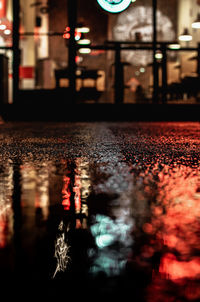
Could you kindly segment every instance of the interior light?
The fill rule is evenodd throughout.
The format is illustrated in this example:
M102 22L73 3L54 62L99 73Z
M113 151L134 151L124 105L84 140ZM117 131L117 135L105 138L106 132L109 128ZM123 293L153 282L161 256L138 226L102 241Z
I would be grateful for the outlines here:
M89 48L81 48L80 50L79 48L79 53L83 54L87 54L91 53L91 49Z
M76 31L80 33L86 33L90 32L90 29L87 27L79 27L75 29L77 30Z
M63 36L64 39L70 39L70 33L64 33Z
M176 43L178 44L174 43L176 44L169 44L168 47L170 49L180 49L181 48L180 44Z
M78 41L81 39L81 35L83 35L79 32L75 31L75 40Z
M155 58L159 60L163 58L163 56L161 52L157 52L155 55Z
M88 39L82 39L78 41L78 44L81 45L89 45L91 41Z
M9 29L5 29L4 32L5 35L10 35L11 34L11 30Z
M192 37L189 33L188 29L186 27L183 32L179 37L179 40L182 41L186 41L187 42L192 40Z
M192 24L192 28L199 29L200 27L200 13L198 13L197 18Z
M6 29L6 25L4 24L0 24L0 30L5 30Z
M141 73L144 73L145 72L145 68L143 67L141 67L140 70Z

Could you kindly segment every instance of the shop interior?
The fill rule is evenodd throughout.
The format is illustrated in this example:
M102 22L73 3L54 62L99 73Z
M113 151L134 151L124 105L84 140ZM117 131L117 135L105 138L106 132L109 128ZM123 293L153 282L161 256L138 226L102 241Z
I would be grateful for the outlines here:
M156 60L157 72L156 76L157 86L157 101L161 103L195 103L199 101L200 95L199 83L200 79L200 0L169 0L167 7L165 1L156 0L156 51L153 44L154 29L152 16L153 12L152 0L132 0L129 6L124 10L118 13L112 13L103 9L96 0L89 0L85 1L77 0L77 22L74 35L76 47L76 55L75 59L76 67L76 78L75 82L78 102L95 103L152 103L155 86L154 60ZM43 0L39 1L33 0L19 0L19 28L18 32L19 66L17 89L21 91L43 90L66 91L69 87L69 50L71 30L69 25L67 0ZM13 103L13 79L14 54L16 50L13 37L13 15L14 9L12 0L0 0L0 63L3 76L1 93L5 102Z

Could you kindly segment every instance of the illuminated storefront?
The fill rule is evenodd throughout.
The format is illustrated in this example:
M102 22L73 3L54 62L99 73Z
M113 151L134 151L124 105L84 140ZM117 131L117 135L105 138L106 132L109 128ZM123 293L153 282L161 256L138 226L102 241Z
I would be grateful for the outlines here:
M165 86L170 88L165 96L165 101L171 101L183 99L193 101L198 98L199 90L192 91L183 90L180 84L185 77L194 78L197 82L200 69L198 63L199 23L193 21L198 21L198 14L200 10L200 2L196 0L180 0L174 1L170 0L167 9L163 0L113 1L96 1L88 0L84 2L77 0L77 25L75 29L76 35L76 90L79 94L80 100L116 103L116 93L115 88L121 86L122 94L121 98L123 103L151 102L156 80L158 92ZM68 17L68 0L52 1L44 0L40 2L29 0L14 1L10 0L0 0L0 49L4 57L8 58L8 102L12 103L16 91L33 90L52 90L69 87L69 77L66 73L69 62L70 31ZM153 4L156 4L156 31L154 29L153 17ZM190 36L187 41L179 36L186 30ZM114 10L124 3L125 7L120 7L119 12ZM80 32L80 28L86 28L87 32ZM118 54L117 50L117 44L121 48ZM121 78L116 81L117 74ZM154 40L156 32L156 45ZM157 70L155 74L155 61ZM159 96L161 102L163 96ZM109 11L108 7L114 9ZM85 91L87 96L85 100Z

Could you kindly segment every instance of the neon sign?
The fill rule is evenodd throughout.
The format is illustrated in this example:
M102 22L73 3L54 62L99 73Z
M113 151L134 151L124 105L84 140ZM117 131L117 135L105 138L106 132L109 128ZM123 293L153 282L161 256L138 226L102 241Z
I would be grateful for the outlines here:
M107 11L111 13L118 13L123 11L130 5L131 1L132 0L97 0L97 1L102 8Z

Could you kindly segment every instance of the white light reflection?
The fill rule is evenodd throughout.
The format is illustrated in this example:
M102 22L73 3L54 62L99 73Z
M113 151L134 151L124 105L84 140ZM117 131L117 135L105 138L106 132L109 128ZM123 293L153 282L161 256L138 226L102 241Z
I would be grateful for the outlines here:
M65 272L65 271L70 260L69 251L70 247L67 242L65 234L65 227L63 221L61 221L58 228L59 232L59 234L56 239L55 246L55 252L54 257L56 258L57 262L56 269L53 275L53 278L55 278L56 274L59 272Z
M91 261L90 271L91 275L95 276L102 272L109 277L117 276L126 270L134 242L134 237L132 234L135 224L135 220L133 214L133 198L134 194L133 179L127 164L122 160L124 157L121 153L121 149L117 145L116 138L111 131L109 131L101 126L97 138L104 141L103 152L102 151L102 144L95 144L95 152L99 152L101 156L97 158L97 163L95 167L94 176L96 181L93 185L92 189L94 198L94 210L90 227L91 234L94 238L95 246L88 250L88 255ZM101 209L99 213L98 206L95 210L95 194L100 196L99 205ZM116 146L114 149L112 145Z
M21 202L23 207L35 209L40 208L42 212L42 216L43 220L47 220L49 212L49 178L51 166L51 162L44 162L39 165L33 162L26 163L21 166L21 181L22 189Z
M38 175L37 180L37 197L35 201L35 207L37 207L41 208L44 220L47 220L49 213L49 178L51 163L49 162L44 162L40 168L39 169L37 175Z
M77 202L76 212L78 212L79 209L83 215L84 213L87 217L88 216L88 212L87 199L90 193L91 189L91 182L90 175L89 170L90 172L89 166L89 162L87 158L77 158L76 161L76 172L75 183L74 192L76 193L75 198L75 203ZM79 205L79 201L81 198L81 208L77 205ZM76 199L77 197L77 201Z

